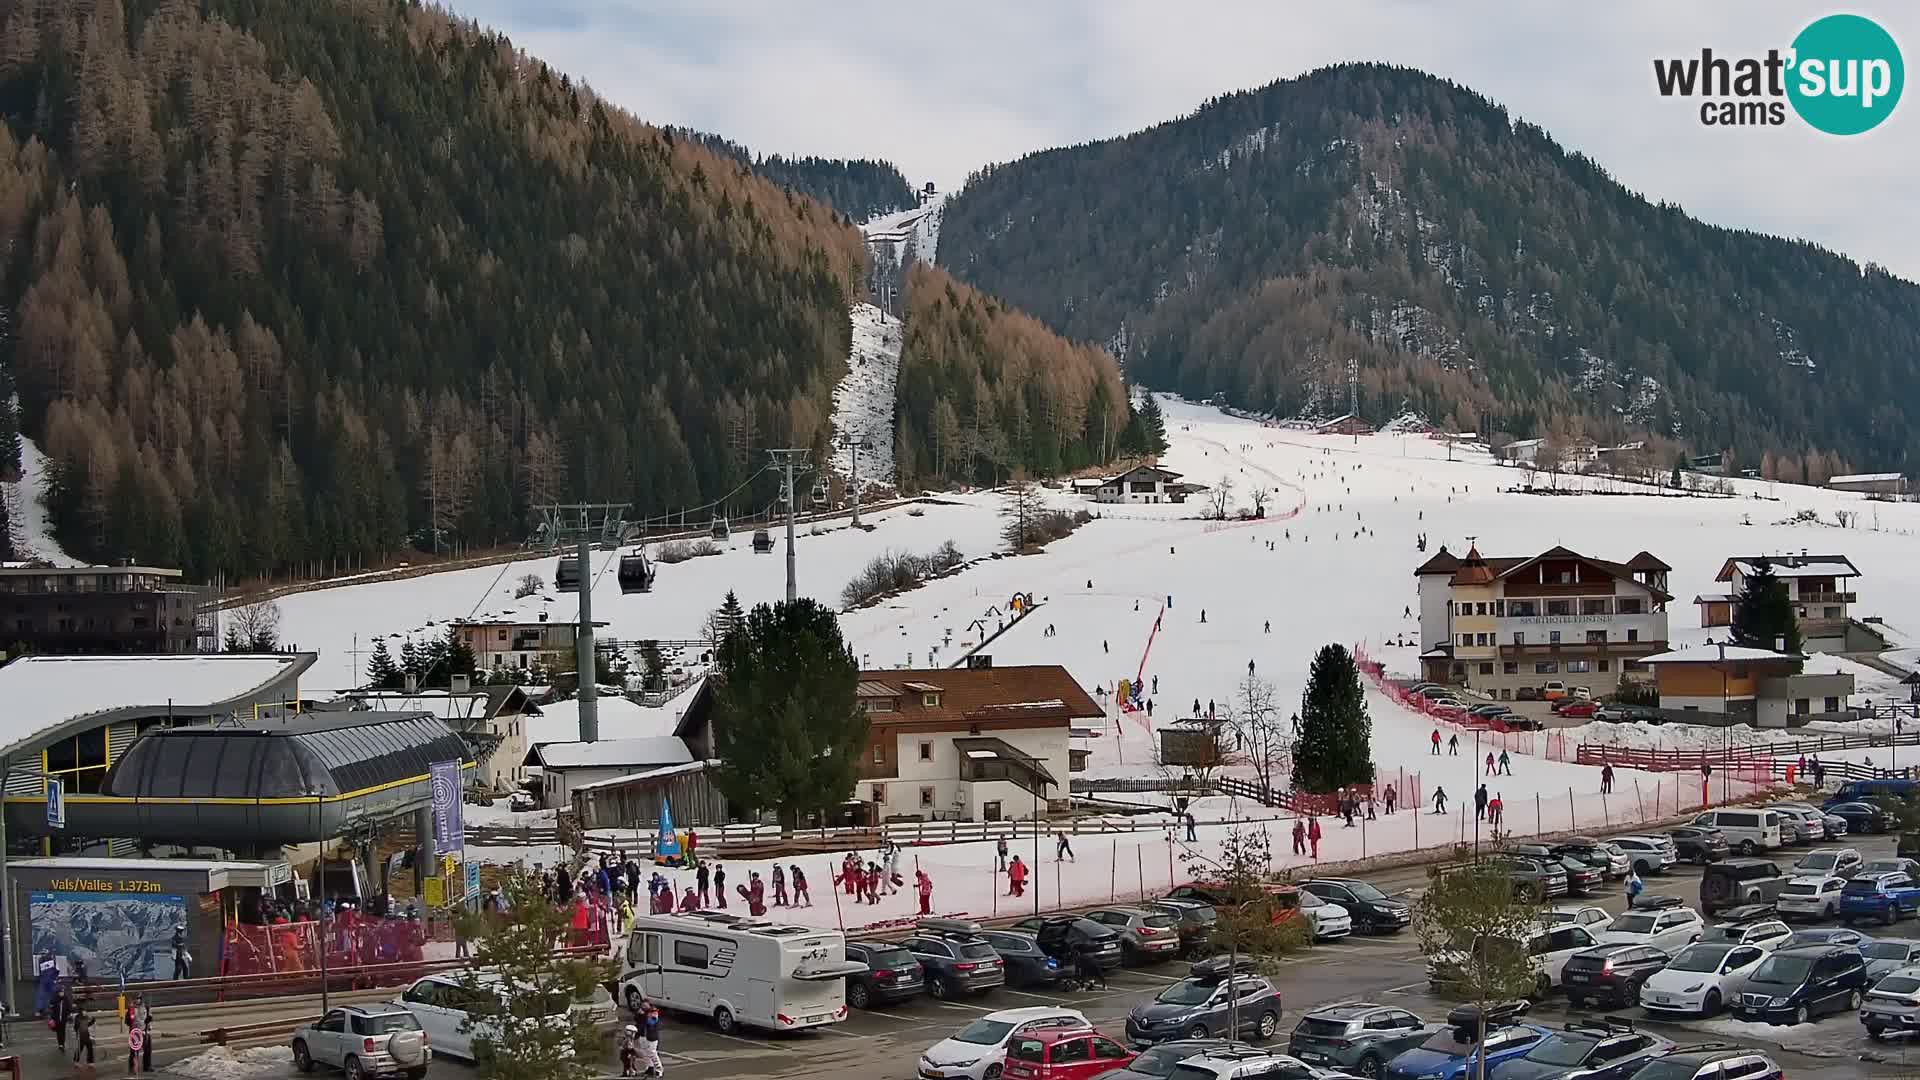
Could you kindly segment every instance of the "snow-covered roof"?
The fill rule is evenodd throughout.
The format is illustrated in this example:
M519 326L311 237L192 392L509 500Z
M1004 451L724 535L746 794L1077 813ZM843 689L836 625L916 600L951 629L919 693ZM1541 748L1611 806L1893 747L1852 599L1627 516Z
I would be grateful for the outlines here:
M550 769L623 767L645 765L654 766L684 764L695 760L685 741L673 736L605 740L589 743L576 741L538 744L530 750L526 763Z
M1830 477L1828 482L1829 486L1846 483L1893 482L1901 479L1904 474L1897 472L1888 473L1854 474Z
M218 712L276 690L276 684L285 684L285 697L293 697L295 679L316 661L316 653L284 654L205 654L93 656L25 656L0 668L0 700L8 705L0 718L0 751L13 749L46 736L65 723L124 710L167 710L188 714Z
M1807 555L1782 554L1775 556L1765 556L1777 578L1848 576L1860 576L1860 572L1845 555ZM1715 580L1730 581L1735 570L1742 576L1752 576L1756 562L1763 556L1730 557Z
M705 769L707 763L699 760L683 764L658 767L577 786L571 789L575 792L587 792L619 786L645 779L658 779L681 774L701 771Z
M1715 663L1723 657L1720 646L1709 644L1657 654L1644 658L1640 662L1646 664L1677 663ZM1777 652L1772 650L1729 645L1724 648L1724 660L1739 662L1805 660L1803 655Z

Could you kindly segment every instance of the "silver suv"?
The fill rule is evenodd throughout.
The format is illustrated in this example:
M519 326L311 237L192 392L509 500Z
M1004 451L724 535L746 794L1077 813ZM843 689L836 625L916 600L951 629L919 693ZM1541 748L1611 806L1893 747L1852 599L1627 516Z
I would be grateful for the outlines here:
M317 1021L294 1030L291 1045L296 1065L303 1072L311 1072L317 1063L342 1069L349 1080L404 1076L411 1080L422 1080L433 1053L418 1018L397 1004L333 1008Z

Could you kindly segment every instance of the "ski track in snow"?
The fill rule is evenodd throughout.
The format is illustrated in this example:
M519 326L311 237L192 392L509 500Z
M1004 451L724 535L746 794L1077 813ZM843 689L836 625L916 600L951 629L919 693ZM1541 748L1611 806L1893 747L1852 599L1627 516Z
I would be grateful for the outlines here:
M22 479L4 485L14 514L13 525L17 549L22 558L43 560L57 566L81 566L82 562L67 555L52 535L46 508L41 497L48 460L34 441L22 435L21 440Z
M1251 660L1288 708L1299 698L1314 651L1326 643L1362 644L1393 673L1414 674L1418 648L1382 644L1418 628L1398 610L1417 605L1412 570L1442 544L1463 553L1471 535L1487 555L1531 555L1556 544L1613 561L1647 549L1670 564L1669 636L1676 648L1706 640L1691 603L1729 555L1810 551L1847 554L1861 570L1859 615L1885 614L1904 658L1914 655L1910 612L1920 609L1920 572L1912 561L1920 504L1878 504L1881 531L1781 523L1807 508L1831 522L1833 509L1858 509L1860 497L1806 487L1734 481L1743 499L1509 495L1525 474L1493 465L1483 451L1447 447L1423 436L1334 437L1274 428L1163 397L1171 446L1162 464L1204 485L1232 478L1243 507L1249 483L1277 487L1263 522L1199 521L1203 504L1099 506L1056 490L1048 500L1102 515L1039 555L988 560L881 604L842 615L842 631L864 667L951 664L984 632L997 630L1011 594L1030 591L1040 606L989 646L995 665L1061 663L1091 692L1135 675L1160 609L1166 608L1144 674L1159 680L1154 713L1107 720L1097 737L1076 741L1091 752L1087 776L1155 777L1156 729L1210 701L1225 705ZM308 683L318 689L349 685L353 634L364 653L372 636L511 605L512 584L524 571L551 577L551 558L300 594L282 599L285 638L323 653ZM837 527L798 539L799 589L836 607L842 585L872 557L887 550L923 552L950 538L970 558L1000 549L1000 498L980 492L872 514L872 533ZM741 534L719 555L662 567L653 592L622 597L610 571L597 580L593 609L612 638L690 639L729 587L748 605L782 598L784 559L754 554ZM1598 795L1598 769L1517 755L1513 774L1490 782L1517 830L1616 827L1675 805L1674 775L1623 771L1610 800ZM1182 844L1157 831L1077 838L1077 860L1056 871L1051 842L1042 844L1035 882L1044 902L1101 902L1158 890L1185 878ZM1428 806L1418 823L1420 847L1455 838L1462 819L1431 814L1432 792L1444 785L1454 807L1469 802L1480 771L1465 748L1459 758L1428 754L1430 722L1369 688L1374 758L1385 782L1419 774ZM1010 903L990 873L992 844L914 847L902 866L910 881L916 860L935 878L935 911L989 916ZM818 925L861 925L910 915L914 903L904 891L875 906L836 912L829 857L804 858L816 906L795 916ZM1414 819L1405 811L1355 830L1327 827L1321 857L1342 859L1415 846ZM1195 808L1200 821L1271 814L1277 862L1294 863L1280 812L1213 798ZM675 703L622 717L608 738L659 733L678 712ZM1706 737L1669 724L1642 732L1670 747ZM538 603L560 621L576 614L570 596ZM1202 823L1199 848L1213 849L1228 827ZM1680 806L1699 799L1698 785L1681 780ZM1843 667L1837 658L1815 657L1809 670ZM1593 724L1571 734L1612 742ZM1429 534L1428 553L1415 551L1416 533ZM562 706L553 731L571 722Z
M872 304L858 304L851 310L852 338L847 374L835 389L832 425L837 440L843 437L865 438L873 447L860 451L859 474L862 489L877 484L891 486L895 479L894 436L893 416L904 326ZM831 467L844 478L853 476L852 448L835 443Z

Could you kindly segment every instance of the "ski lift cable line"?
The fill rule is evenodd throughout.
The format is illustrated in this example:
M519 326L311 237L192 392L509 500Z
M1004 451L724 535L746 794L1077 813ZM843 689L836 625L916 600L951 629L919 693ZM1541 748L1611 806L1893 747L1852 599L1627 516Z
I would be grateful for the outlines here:
M720 507L733 497L750 486L761 475L773 469L772 465L763 465L761 469L752 474L735 488L709 503L686 507L679 510L666 512L660 515L628 523L643 529L656 525L672 525L676 516L684 522L686 515L715 509Z

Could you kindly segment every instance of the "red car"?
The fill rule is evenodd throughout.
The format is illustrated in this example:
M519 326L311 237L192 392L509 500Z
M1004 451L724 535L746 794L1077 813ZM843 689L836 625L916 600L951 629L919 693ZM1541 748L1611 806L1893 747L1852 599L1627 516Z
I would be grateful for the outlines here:
M1120 1042L1107 1037L1090 1028L1037 1029L1017 1036L1008 1043L1002 1075L1013 1080L1088 1080L1101 1073L1126 1067L1138 1055Z
M1554 711L1560 716L1575 718L1591 718L1599 707L1598 703L1590 700L1570 699L1561 699L1561 703L1557 703Z

